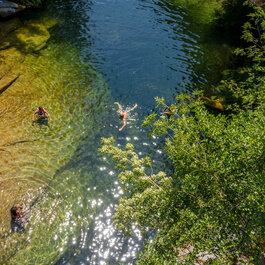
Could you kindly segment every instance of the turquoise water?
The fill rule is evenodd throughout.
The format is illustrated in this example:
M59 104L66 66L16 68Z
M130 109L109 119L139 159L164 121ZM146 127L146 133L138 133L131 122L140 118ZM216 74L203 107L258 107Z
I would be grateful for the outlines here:
M100 156L98 152L101 137L114 136L121 147L128 142L133 143L140 155L150 154L158 168L163 168L163 152L160 148L158 139L148 139L145 131L140 127L143 117L155 108L154 97L165 97L168 104L172 103L177 92L196 89L208 81L206 74L194 71L203 63L199 59L203 57L204 52L201 45L201 39L204 33L202 27L194 25L183 8L166 1L114 0L92 0L68 1L58 0L50 2L43 12L33 13L29 11L23 19L43 17L48 15L62 21L50 30L51 37L46 48L39 53L27 56L24 63L30 74L35 76L34 81L28 79L29 88L22 92L16 86L5 94L4 101L20 103L23 98L24 111L27 115L18 115L12 121L8 120L2 125L2 129L8 131L12 130L16 141L28 140L20 144L6 146L11 158L7 158L8 167L2 172L11 178L16 174L24 184L22 202L25 207L31 207L26 235L15 235L4 231L3 248L6 256L5 261L11 264L120 264L133 264L141 248L143 238L135 226L135 236L127 239L111 225L111 218L119 198L123 193L117 178L117 172L107 158ZM53 119L48 126L29 123L32 113L38 105L42 105L48 109ZM125 107L132 107L136 102L139 106L130 114L128 124L122 132L117 131L120 126L115 100L119 102ZM10 203L18 202L12 197ZM12 108L6 107L7 114ZM9 142L14 142L14 136Z

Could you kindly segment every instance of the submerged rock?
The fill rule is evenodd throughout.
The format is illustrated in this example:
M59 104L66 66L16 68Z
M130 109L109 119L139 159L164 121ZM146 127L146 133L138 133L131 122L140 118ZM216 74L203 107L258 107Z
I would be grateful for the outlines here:
M22 26L22 22L18 18L14 18L7 21L3 22L0 23L0 39L1 39L8 35L8 34Z
M8 48L11 47L10 42L8 41L4 41L0 42L0 50L3 50Z
M13 18L13 19L3 22L0 23L0 50L6 49L12 46L9 40L5 38L8 37L6 36L20 27L22 26L22 22L17 18Z
M19 27L21 24L21 22L17 21L10 22L4 30L2 30L2 36L6 36L0 42L0 50L5 49L11 46L17 47L20 50L24 52L35 52L40 50L45 47L47 42L50 38L50 34L48 29L54 26L60 22L58 20L45 18L40 21L29 21L24 24L23 27Z
M16 31L16 36L18 43L18 45L22 46L23 49L27 51L37 51L43 48L46 44L50 37L50 34L46 28L46 27L40 24L36 24L32 23L33 24L30 24L25 27L21 28Z
M8 75L7 75L0 79L0 95L10 86L16 81L19 76L20 75L14 74L10 74Z
M8 1L4 0L0 0L0 17L4 18L12 15L17 13L18 12L26 8L25 7L25 6L20 5L13 2Z
M2 49L6 46L12 46L16 47L24 52L32 52L38 51L43 48L44 48L46 44L50 37L50 33L48 31L46 27L41 24L34 23L30 23L12 32L4 39L0 45L0 48L2 45Z
M1 69L5 66L10 66L12 67L16 65L16 64L23 63L24 59L24 55L14 47L13 47L0 51L0 63Z
M201 100L205 103L204 104L212 108L222 110L220 111L224 111L224 107L221 102L220 102L216 100L211 99L207 97L206 97L203 96L198 99Z
M47 16L48 17L43 17L42 19L38 20L38 24L44 25L43 26L47 29L49 29L53 27L59 23L63 22L57 19L52 18ZM36 22L32 21L29 21L29 24L33 23L37 23Z

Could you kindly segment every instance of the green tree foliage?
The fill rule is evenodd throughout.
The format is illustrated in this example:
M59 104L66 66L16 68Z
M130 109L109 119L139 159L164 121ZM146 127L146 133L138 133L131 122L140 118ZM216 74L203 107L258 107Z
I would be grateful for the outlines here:
M235 69L228 71L228 80L222 81L218 88L225 97L227 103L233 103L237 102L239 106L243 107L243 105L254 106L256 105L257 96L264 91L265 61L264 54L265 56L265 13L263 9L259 7L254 7L255 12L249 15L249 21L245 23L243 27L242 38L244 43L244 47L235 49L235 53L239 59L239 66Z
M254 12L249 15L250 21L244 24L243 29L242 39L246 42L247 46L246 48L241 48L236 49L235 53L244 57L248 63L241 68L241 72L247 76L246 81L244 79L244 83L251 89L260 90L260 84L264 83L265 65L265 60L264 56L265 52L265 13L263 9L256 7Z
M156 118L156 114L152 114L144 120L144 125L152 125L153 130L152 134L165 137L165 150L175 169L175 173L168 177L163 171L156 174L152 173L152 166L149 158L140 158L133 150L133 146L128 143L124 151L115 146L113 138L103 140L103 145L101 152L112 155L113 159L121 170L119 177L126 192L124 197L120 201L114 219L119 229L130 232L131 226L136 222L144 232L146 228L157 231L152 245L147 248L145 253L142 257L142 264L160 264L166 260L169 265L181 260L178 256L184 248L193 247L193 251L183 257L183 264L191 264L206 251L213 253L220 263L226 264L244 255L256 260L260 257L262 241L265 233L265 206L265 182L264 178L265 130L264 106L263 102L257 110L242 111L230 117L210 114L201 103L196 101L190 102L190 96L182 95L176 98L178 104L170 106L178 111L168 119L164 117ZM158 105L163 105L163 99L157 99ZM265 100L264 93L259 100Z
M238 51L241 55L248 56L253 62L253 66L246 69L244 82L224 81L223 86L228 86L241 101L241 106L233 105L233 112L229 115L215 115L209 112L200 101L183 94L176 98L176 103L169 107L175 112L168 117L154 113L145 118L143 125L151 127L153 135L157 135L164 139L165 151L169 160L172 164L174 171L170 176L163 172L153 172L152 163L149 157L139 157L131 144L127 144L124 151L116 146L114 138L102 139L103 145L100 151L104 154L109 154L120 171L119 178L124 188L125 194L120 200L114 216L114 222L118 228L128 233L132 233L132 226L137 224L143 233L149 230L156 232L151 241L147 241L145 250L138 261L139 264L193 264L204 258L208 258L207 264L236 264L240 260L249 264L258 264L264 250L265 220L265 100L264 76L259 75L264 59L263 45L257 50L260 44L252 37L253 33L252 23L260 25L260 41L265 36L263 10L259 9L251 17L251 22L245 25L243 38L254 43L253 47ZM157 107L164 107L164 99L157 97ZM260 21L256 19L261 16ZM201 95L197 93L196 97Z

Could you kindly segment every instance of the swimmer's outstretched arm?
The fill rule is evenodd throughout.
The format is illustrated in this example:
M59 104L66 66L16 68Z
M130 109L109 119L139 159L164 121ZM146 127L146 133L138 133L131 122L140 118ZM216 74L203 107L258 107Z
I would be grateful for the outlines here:
M50 115L46 109L44 109L44 111L48 116L50 120L52 120Z
M29 210L23 210L22 212L23 207L22 206L18 206L18 207L21 211L22 214L25 214L29 212Z
M135 106L128 110L127 113L135 109L138 105L139 104L135 104Z
M32 121L34 121L35 117L35 114L38 113L38 109L33 113L32 117Z
M117 104L119 108L119 110L123 111L122 110L122 106L117 102L113 103L116 104Z

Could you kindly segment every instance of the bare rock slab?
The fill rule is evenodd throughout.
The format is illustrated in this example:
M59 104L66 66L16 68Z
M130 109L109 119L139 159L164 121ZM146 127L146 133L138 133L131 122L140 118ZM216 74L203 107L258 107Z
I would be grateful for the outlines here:
M23 6L10 1L2 0L0 0L0 17L5 18L17 13L18 12L26 8Z

